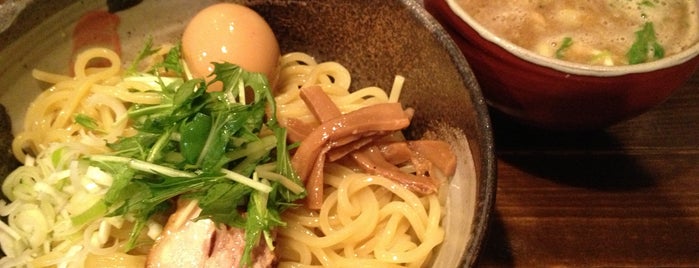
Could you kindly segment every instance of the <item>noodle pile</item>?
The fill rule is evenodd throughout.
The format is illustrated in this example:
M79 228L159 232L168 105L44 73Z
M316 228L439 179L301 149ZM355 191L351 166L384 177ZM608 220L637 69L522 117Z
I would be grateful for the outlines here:
M299 89L315 85L321 86L324 92L329 95L340 111L344 113L375 104L389 102L397 102L401 87L404 80L402 76L397 76L389 97L383 89L376 87L366 87L350 93L351 76L348 70L338 62L323 62L319 63L310 55L299 52L292 52L282 56L280 63L280 74L275 87L275 98L278 108L278 119L282 122L289 118L295 118L312 125L319 124L300 97Z
M123 265L143 266L144 257L127 255L118 253L127 237L131 223L122 217L103 218L86 224L74 225L74 217L83 213L104 196L112 182L111 176L95 167L86 166L78 160L82 156L108 152L107 142L114 142L118 137L133 135L134 130L129 126L126 113L130 103L159 103L158 95L148 91L158 85L144 80L124 76L120 57L112 50L101 48L87 49L78 55L73 67L75 76L71 77L34 70L35 78L53 85L34 100L27 110L23 131L17 135L13 142L13 152L16 158L24 164L9 175L3 183L2 190L5 196L13 202L8 204L3 200L0 206L0 215L9 217L7 223L0 222L0 243L6 256L0 260L0 267L40 267L53 266L82 267L86 259L124 255L120 260ZM85 115L95 119L94 130L76 122L76 115ZM95 68L89 67L90 62L96 59L107 59L110 63L109 67ZM153 223L150 227L157 235L158 224Z
M280 267L298 267L296 262L306 265L321 265L325 267L355 267L359 266L386 267L422 267L431 255L431 251L444 240L444 231L440 224L442 209L436 194L421 198L410 191L383 177L358 173L340 165L329 165L326 169L325 179L327 196L320 211L312 211L304 209L293 209L285 212L284 218L288 223L288 227L280 230L279 244L281 255Z
M380 176L364 174L338 164L326 165L324 177L326 197L319 212L301 208L287 210L283 216L289 227L279 230L278 250L281 254L280 267L299 267L298 265L321 265L326 267L395 266L422 267L429 258L431 251L444 240L444 231L441 226L442 208L436 194L420 197L393 181ZM341 65L335 62L318 63L309 55L302 53L291 53L283 56L281 62L281 73L278 82L276 99L281 123L287 118L296 118L313 125L319 124L299 96L299 88L318 85L326 92L343 113L379 103L396 102L404 79L398 75L389 97L382 88L374 87L363 88L350 93L349 88L351 80L349 72Z
M145 91L152 90L155 85L135 79L125 79L121 67L121 59L114 51L102 48L93 48L78 54L73 69L75 76L71 77L34 70L33 75L38 80L54 85L39 95L31 104L26 113L23 131L13 140L13 152L18 161L25 161L25 149L36 155L51 143L70 143L77 142L89 147L91 153L107 152L106 142L112 142L121 136L129 136L133 134L133 130L127 126L127 103L155 104L160 102L159 95ZM75 116L81 114L97 119L97 125L100 131L92 131L75 122ZM112 64L108 67L100 68L89 68L89 63L97 59L106 59Z
M38 267L51 266L67 267L98 266L142 267L150 244L145 243L127 255L122 250L132 224L130 218L110 217L74 226L75 218L102 198L111 185L111 177L98 169L84 165L78 160L82 156L110 152L107 144L121 137L135 135L126 115L130 104L156 104L160 102L159 95L150 91L159 86L153 77L125 75L119 55L107 49L97 48L80 53L74 65L75 78L36 70L33 74L37 79L54 85L38 96L28 109L23 130L13 142L13 154L25 164L13 172L3 183L2 191L12 202L0 202L0 215L9 217L7 223L0 221L0 245L7 256L0 259L0 266ZM288 227L278 229L276 250L280 267L302 267L313 266L342 267L362 265L420 267L428 263L433 250L444 240L444 231L440 224L443 212L441 203L436 194L420 196L386 178L362 173L337 163L329 163L325 168L325 199L319 211L299 207L286 210L282 216ZM312 125L319 124L299 96L299 88L318 85L326 92L343 113L378 103L397 102L403 80L398 76L389 97L380 87L368 87L349 93L351 76L343 66L335 62L317 63L309 54L291 53L282 57L275 92L279 121L283 124L287 119L294 118ZM142 235L152 242L160 233L163 221L151 221ZM98 58L107 59L112 65L102 68L89 68L89 62ZM92 128L77 122L80 114L96 120Z

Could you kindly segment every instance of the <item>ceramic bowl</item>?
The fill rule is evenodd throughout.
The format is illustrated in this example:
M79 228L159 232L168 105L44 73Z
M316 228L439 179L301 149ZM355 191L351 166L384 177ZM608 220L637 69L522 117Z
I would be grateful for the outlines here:
M485 234L494 200L495 184L495 165L491 128L487 108L478 85L462 54L441 26L416 2L409 0L376 1L352 0L329 0L325 1L250 1L249 5L267 19L279 41L282 52L302 51L314 56L320 61L334 60L344 64L353 75L353 88L375 85L389 90L396 74L407 77L401 96L402 104L416 109L413 125L405 132L410 137L415 138L430 135L446 140L456 149L459 161L457 171L446 190L446 211L443 219L446 230L446 240L439 248L431 262L434 267L453 267L472 266L478 256ZM70 53L70 32L77 19L88 10L105 8L105 1L88 0L82 1L54 1L31 1L11 26L0 35L0 103L6 107L16 131L21 125L25 110L30 101L41 89L41 85L31 78L30 72L33 67L66 74ZM148 36L153 37L154 43L178 41L186 24L195 13L215 1L149 0L115 13L120 17L119 30L123 54L127 61L139 50Z
M576 64L539 55L524 49L496 36L478 23L457 4L458 0L424 0L425 8L438 19L451 35L471 65L489 105L510 117L529 125L556 130L587 130L603 128L638 115L661 103L686 82L696 70L699 63L699 44L694 45L685 51L653 62L626 66L607 67Z

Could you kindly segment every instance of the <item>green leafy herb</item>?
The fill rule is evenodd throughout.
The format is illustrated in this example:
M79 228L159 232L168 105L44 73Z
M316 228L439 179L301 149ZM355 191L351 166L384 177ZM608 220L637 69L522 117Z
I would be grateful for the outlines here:
M207 84L201 79L185 80L158 78L162 102L155 105L132 105L128 112L130 119L138 133L109 144L114 154L91 156L89 161L114 176L114 181L104 200L84 214L75 216L74 220L80 222L100 216L129 215L137 220L128 245L131 249L137 244L139 235L150 217L171 207L171 198L179 196L198 200L202 211L199 217L246 229L246 248L241 264L250 264L250 253L261 236L269 242L271 229L284 225L279 213L306 195L299 178L292 168L286 140L286 130L277 124L274 100L266 77L259 73L248 72L236 65L227 63L215 63L213 82L223 83L223 90L219 92L206 92ZM185 69L181 64L179 51L177 47L172 55L168 54L162 67L178 72ZM270 171L284 182L257 177L256 168L262 164L275 166ZM149 40L139 57L144 57L153 51ZM248 210L245 217L239 211Z
M260 192L255 192L251 194L251 202L249 202L247 211L248 213L247 217L251 219L246 222L245 229L245 244L256 245L260 240L262 234L264 233L265 241L268 241L268 245L272 245L269 242L269 232L273 226L278 225L281 221L278 214L272 213L268 208L268 195ZM245 259L241 262L248 265L251 261L250 258L253 248L251 247L245 247L243 255Z
M141 61L150 56L154 54L159 50L157 49L153 49L153 46L152 37L148 37L144 46L133 61L129 67L126 71L127 74L134 74L138 72L138 66L141 62Z
M99 127L95 119L87 115L83 114L77 114L74 118L75 122L80 125L90 130L95 131L101 131L103 130L99 130Z
M557 59L561 59L566 55L564 55L567 50L572 46L573 42L571 37L564 37L560 44L560 47L556 50L555 54Z
M181 47L181 43L178 43L177 45L170 49L163 59L163 61L151 67L151 69L146 71L147 73L154 74L159 74L159 70L162 68L165 72L172 71L176 77L184 77L184 67L181 62L182 56ZM135 75L139 73L138 71L139 65L145 59L157 53L161 48L154 48L153 45L152 37L149 37L141 51L137 55L125 72L129 75Z
M643 0L639 2L638 5L641 6L652 7L656 5L652 2L653 1L648 0Z
M663 58L665 52L663 46L657 42L656 35L652 22L646 22L640 31L635 32L636 39L629 50L626 54L629 64L635 64L647 62L652 59L659 59Z
M205 145L208 135L211 131L212 124L212 120L210 116L202 113L196 113L191 121L186 121L181 124L180 130L181 136L180 145L180 149L184 156L184 157L188 164L193 164L197 163L199 157Z
M161 63L154 66L151 72L156 73L157 69L161 67L165 69L165 71L173 71L178 76L182 77L184 74L184 68L181 63L182 56L181 51L181 43L178 43L176 46L169 50L164 59Z

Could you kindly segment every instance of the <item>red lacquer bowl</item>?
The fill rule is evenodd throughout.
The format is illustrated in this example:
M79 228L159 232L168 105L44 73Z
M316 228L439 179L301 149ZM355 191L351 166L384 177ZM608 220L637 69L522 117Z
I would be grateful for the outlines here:
M699 65L699 42L683 52L654 62L625 66L615 66L609 67L578 64L541 56L495 36L480 25L452 0L424 0L425 7L447 30L467 59L481 87L485 98L490 106L524 123L544 128L558 130L587 130L605 127L638 115L661 103L686 82L697 69Z

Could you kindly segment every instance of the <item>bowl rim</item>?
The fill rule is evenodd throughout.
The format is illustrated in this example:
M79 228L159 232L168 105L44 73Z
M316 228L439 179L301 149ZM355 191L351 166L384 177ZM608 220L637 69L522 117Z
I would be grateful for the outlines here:
M475 186L476 202L474 206L474 217L470 231L470 241L464 245L463 254L459 258L458 266L473 267L479 258L484 247L495 201L497 174L492 127L488 107L485 102L482 92L476 81L469 64L454 42L449 36L446 31L424 8L421 0L400 0L396 2L405 6L408 12L427 28L434 38L448 54L457 70L458 74L463 80L464 88L471 80L477 87L471 88L464 93L470 95L471 103L477 116L473 123L477 133L471 136L478 144L477 146L471 145L472 153L475 147L480 149L481 166L475 165L474 170L481 180ZM67 4L60 9L69 8L76 3L64 0L59 2ZM28 28L32 29L43 22L44 18L37 18L40 22L36 24L28 24ZM85 5L98 2L97 0L89 0L81 4ZM235 0L235 2L243 2L250 5L261 1L249 3L244 0ZM9 46L0 46L0 51L10 48ZM8 44L13 44L15 40L9 39ZM8 32L0 31L0 37ZM24 36L26 32L18 36ZM51 12L58 12L58 9Z
M438 0L446 2L449 8L466 26L470 27L477 32L480 37L502 48L511 54L522 60L569 74L603 77L621 76L629 74L644 73L676 66L684 63L699 55L699 40L693 45L679 53L657 60L649 62L631 65L621 65L613 66L593 65L571 62L544 56L517 45L503 38L497 36L479 23L462 8L457 2L459 0Z
M472 87L467 92L470 96L472 105L477 117L474 122L479 130L479 134L473 137L481 151L481 167L476 166L475 174L483 179L476 186L476 194L479 198L476 204L474 219L471 228L471 242L465 249L464 255L460 256L462 267L469 267L475 266L485 246L496 198L497 178L497 163L495 155L495 148L490 115L482 90L468 61L455 42L450 36L446 29L437 21L435 17L426 10L422 1L414 0L400 0L420 22L429 28L430 32L447 52L457 68L459 75L463 80L464 86Z

